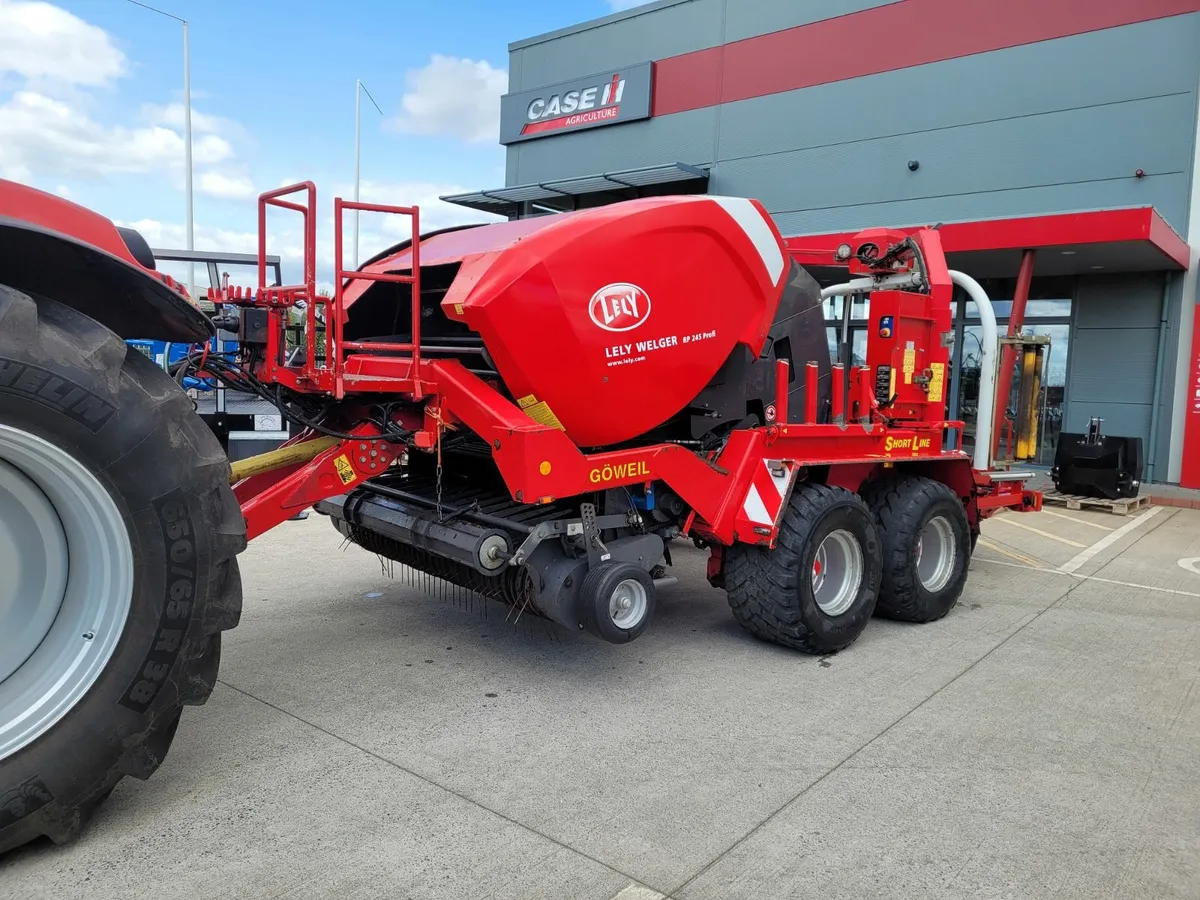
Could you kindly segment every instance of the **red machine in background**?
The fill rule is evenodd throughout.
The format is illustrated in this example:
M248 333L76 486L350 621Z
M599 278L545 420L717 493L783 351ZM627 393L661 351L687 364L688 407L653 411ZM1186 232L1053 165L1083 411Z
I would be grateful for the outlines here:
M135 237L65 200L0 181L0 527L21 543L16 574L0 590L0 794L20 798L20 814L0 818L0 852L43 834L64 841L124 774L149 776L167 752L182 706L205 701L218 673L221 632L237 624L242 603L236 556L246 542L314 504L351 542L445 583L618 644L636 639L652 619L658 591L671 584L672 545L684 538L709 549L708 581L726 590L735 618L758 637L813 653L834 653L856 640L875 613L919 623L946 616L962 593L980 520L1000 506L1037 510L1041 497L990 466L998 336L988 297L969 277L948 271L936 230L865 231L830 255L788 254L773 221L754 200L708 196L659 197L535 219L420 234L418 209L334 201L336 273L332 298L316 288L316 189L301 183L260 197L259 284L253 291L224 285L210 295L222 324L239 323L236 353L191 352L167 374L124 341L137 338L205 344L214 323L134 250ZM231 464L178 385L192 375L271 401L299 433L279 450ZM945 419L951 294L956 283L979 305L985 347L974 458L960 449L962 423ZM351 209L409 217L412 237L354 271L341 269L343 213ZM306 239L302 284L267 286L266 215L272 207L302 215ZM833 295L871 297L865 365L851 364L844 321L839 358L830 355L822 300ZM846 267L849 281L822 289L800 263Z

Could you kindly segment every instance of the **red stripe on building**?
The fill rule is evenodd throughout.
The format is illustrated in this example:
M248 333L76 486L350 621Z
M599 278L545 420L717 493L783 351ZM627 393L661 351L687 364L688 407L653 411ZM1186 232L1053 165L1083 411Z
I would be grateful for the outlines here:
M1193 328L1189 375L1186 384L1186 401L1183 426L1184 434L1182 449L1182 467L1180 485L1187 488L1200 488L1200 304L1193 307L1194 324Z
M1152 207L1130 208L944 224L939 230L944 251L948 253L1011 249L1018 250L1060 246L1133 242L1147 242L1182 269L1187 269L1190 261L1189 246ZM792 237L785 239L786 247L799 262L813 264L815 255L832 253L841 243L850 242L856 231ZM909 231L922 226L914 225L900 229Z
M895 3L657 61L653 109L655 115L663 115L988 52L1167 17L1200 11L1199 0L976 0L905 0Z

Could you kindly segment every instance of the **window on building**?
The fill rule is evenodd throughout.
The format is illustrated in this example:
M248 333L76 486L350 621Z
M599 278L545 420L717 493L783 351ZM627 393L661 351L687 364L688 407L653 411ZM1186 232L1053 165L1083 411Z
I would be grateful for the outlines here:
M1044 378L1040 402L1038 455L1033 462L1038 465L1052 465L1064 416L1069 349L1070 326L1074 289L1073 280L1060 278L1040 279L1034 278L1026 308L1022 332L1051 338L1043 364ZM968 452L973 452L979 387L979 362L982 351L979 311L975 303L960 296L959 303L965 312L962 326L956 328L956 345L952 353L952 398L950 406L950 417L964 421L963 448ZM1010 299L1015 288L1015 280L996 280L982 284L992 298L1000 335L1007 332L1012 304ZM1015 411L1018 400L1016 375L1006 405L1007 410Z

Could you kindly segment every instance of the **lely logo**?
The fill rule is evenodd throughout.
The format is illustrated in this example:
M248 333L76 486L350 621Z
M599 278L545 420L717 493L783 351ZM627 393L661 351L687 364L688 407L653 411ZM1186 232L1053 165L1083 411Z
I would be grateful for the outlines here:
M623 332L632 330L643 324L648 319L651 309L651 301L646 292L636 285L625 283L615 283L604 286L594 293L589 303L589 316L598 327L609 332Z

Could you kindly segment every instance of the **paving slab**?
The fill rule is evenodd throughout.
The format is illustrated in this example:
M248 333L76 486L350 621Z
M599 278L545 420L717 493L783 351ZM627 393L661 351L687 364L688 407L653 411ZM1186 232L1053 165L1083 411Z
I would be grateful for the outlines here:
M206 707L188 710L168 762L149 782L123 781L79 844L63 849L35 845L0 862L0 898L67 897L485 897L655 900L659 897L1200 896L1194 811L1200 798L1195 678L1199 599L1174 586L1200 578L1166 557L1197 551L1192 510L1164 510L1152 524L1100 551L1073 577L1051 571L1080 548L989 521L961 603L944 621L916 627L876 619L850 649L822 660L752 640L733 621L724 596L704 581L704 554L685 545L677 552L679 586L662 593L658 619L636 643L619 648L525 617L514 624L503 608L428 596L340 537L323 517L288 523L254 543L241 558L247 594L242 624L225 641L221 684ZM1086 545L1113 532L1040 514L1029 520Z
M222 677L235 686L601 860L659 890L682 880L826 770L962 670L1055 598L1014 588L1026 574L977 572L961 607L943 622L919 628L876 620L857 644L836 657L820 660L755 641L735 625L723 595L703 581L704 554L689 547L678 551L682 584L663 595L659 617L649 632L629 647L615 647L532 620L514 626L494 604L486 616L380 577L379 561L356 547L321 565L287 567L271 590L250 588L246 618L227 642ZM312 559L336 549L341 539L325 520L295 524ZM269 534L255 564L278 558L283 541Z
M183 719L172 753L157 774L145 784L125 780L115 790L81 840L63 849L40 843L13 853L0 864L0 897L5 900L143 898L158 900L263 897L445 898L488 897L588 898L610 900L630 879L223 685L218 687L208 705Z
M1200 894L1200 819L1195 815L1198 770L1194 749L1200 745L1200 623L1195 619L1184 627L1137 617L1055 607L1035 619L917 710L840 766L678 893L679 898L894 897L1194 898ZM1091 583L1080 583L1073 593L1097 590Z

